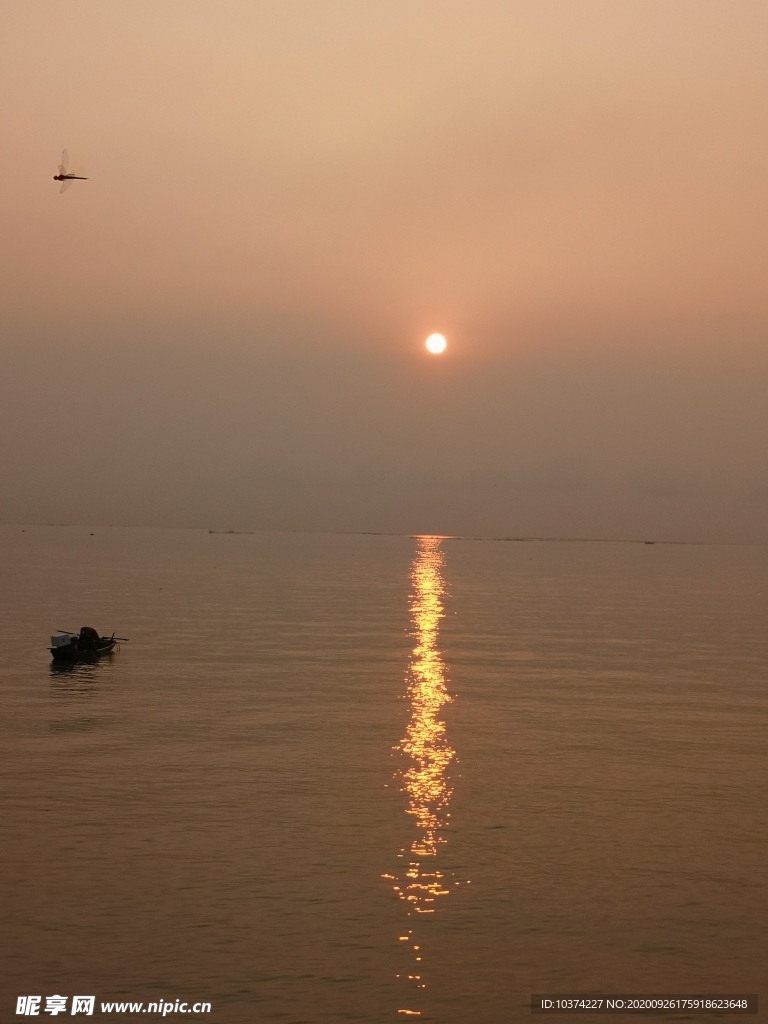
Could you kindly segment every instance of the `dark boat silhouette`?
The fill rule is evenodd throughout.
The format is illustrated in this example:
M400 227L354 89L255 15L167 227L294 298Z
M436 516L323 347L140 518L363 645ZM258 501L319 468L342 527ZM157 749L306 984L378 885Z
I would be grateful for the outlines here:
M119 649L119 641L127 641L128 638L119 638L114 635L110 636L100 636L98 632L91 627L85 626L80 629L79 633L61 631L51 636L51 645L49 649L54 661L67 662L96 661L102 656L110 654Z

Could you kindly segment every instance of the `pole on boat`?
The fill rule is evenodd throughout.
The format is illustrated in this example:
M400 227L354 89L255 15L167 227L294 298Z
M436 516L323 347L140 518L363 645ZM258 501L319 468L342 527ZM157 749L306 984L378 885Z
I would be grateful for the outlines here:
M71 635L79 635L79 630L77 631L63 630L59 629L58 632L61 633L65 633ZM129 642L129 638L116 637L113 632L111 639L120 641L125 642Z

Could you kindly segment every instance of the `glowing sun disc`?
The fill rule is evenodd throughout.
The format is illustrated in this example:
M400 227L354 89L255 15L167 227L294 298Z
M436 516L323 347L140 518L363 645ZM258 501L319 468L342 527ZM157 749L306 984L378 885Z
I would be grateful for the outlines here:
M430 353L435 354L441 354L446 348L447 343L445 337L438 333L436 333L431 335L426 339L425 346Z

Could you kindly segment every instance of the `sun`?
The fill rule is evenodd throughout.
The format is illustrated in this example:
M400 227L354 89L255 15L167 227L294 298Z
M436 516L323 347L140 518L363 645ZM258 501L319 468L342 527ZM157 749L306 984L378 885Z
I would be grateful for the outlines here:
M425 346L428 351L433 354L440 354L445 351L447 344L445 337L438 333L436 333L431 335L426 339Z

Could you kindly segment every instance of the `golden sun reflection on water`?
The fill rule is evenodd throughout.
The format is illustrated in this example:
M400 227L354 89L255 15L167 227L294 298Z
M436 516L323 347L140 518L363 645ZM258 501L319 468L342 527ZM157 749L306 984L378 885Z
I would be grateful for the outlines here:
M399 942L407 943L413 956L404 980L417 989L426 989L422 959L422 945L414 931L417 915L433 915L440 899L451 894L444 875L438 866L438 854L446 839L452 790L448 769L456 754L447 739L445 722L440 718L441 708L452 700L446 685L446 668L439 646L439 624L444 614L442 601L445 591L443 576L444 555L439 537L420 536L411 569L410 614L415 643L406 676L407 696L410 706L410 716L404 736L394 749L402 759L397 775L407 800L406 813L412 817L415 833L410 844L399 853L403 864L397 875L383 875L394 882L393 889L405 904L408 921L407 934L397 936ZM400 1015L421 1015L420 1009L398 1009Z

